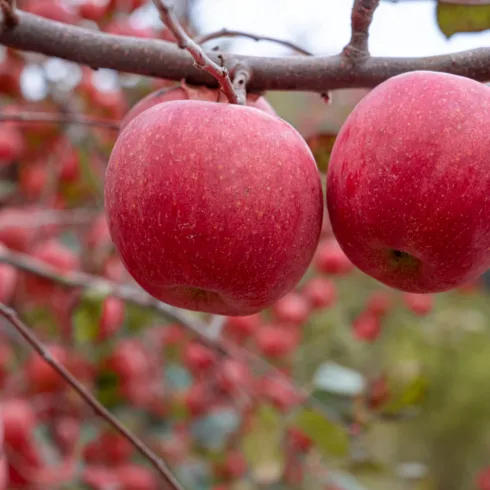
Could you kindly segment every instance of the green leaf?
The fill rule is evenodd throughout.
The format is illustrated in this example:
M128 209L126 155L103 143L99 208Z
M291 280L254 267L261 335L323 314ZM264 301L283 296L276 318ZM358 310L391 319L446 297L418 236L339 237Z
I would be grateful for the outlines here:
M325 362L318 367L315 373L313 382L315 389L328 392L337 395L353 397L362 394L367 386L364 378L360 373L356 371L333 362Z
M8 180L0 180L0 201L3 201L11 197L17 191L17 187L18 187L16 183Z
M337 456L342 457L347 455L349 442L348 435L342 426L334 424L326 418L325 415L313 409L305 408L299 411L294 420L294 425L304 431L312 440L320 451L327 456Z
M436 13L438 25L443 34L448 38L457 33L466 32L481 32L490 28L490 4L477 4L473 2L461 0L460 4L450 3L439 1L437 4L437 11Z
M335 143L336 135L327 133L320 133L308 138L306 141L312 152L315 158L316 163L318 168L322 173L327 171L331 153L334 143Z
M154 320L156 316L154 312L146 308L143 308L137 305L131 304L126 304L126 320L127 328L129 332L137 332L146 327L150 325Z
M103 193L103 189L102 184L97 176L94 172L92 167L90 164L90 160L92 157L91 148L86 148L82 150L78 149L79 163L82 177L84 182L87 186L90 191L95 195L100 195Z
M94 291L92 290L84 295L74 313L73 320L74 338L77 343L81 344L92 341L96 338L99 332L100 322L102 313L103 303L107 295L107 291Z
M96 379L96 388L97 398L105 407L111 408L117 405L120 400L119 377L115 372L108 370L100 372Z
M278 479L284 466L284 456L282 448L282 439L284 431L282 415L276 409L269 405L263 404L258 407L254 413L251 426L242 440L242 449L245 456L255 477L260 481L262 475L277 475Z
M347 473L340 471L330 471L328 474L328 479L329 483L333 484L344 490L368 490L365 486L360 483L355 477Z
M397 414L405 409L419 405L423 400L427 392L428 386L428 381L426 377L422 375L419 375L403 386L396 380L389 379L389 388L390 398L383 410L384 415Z

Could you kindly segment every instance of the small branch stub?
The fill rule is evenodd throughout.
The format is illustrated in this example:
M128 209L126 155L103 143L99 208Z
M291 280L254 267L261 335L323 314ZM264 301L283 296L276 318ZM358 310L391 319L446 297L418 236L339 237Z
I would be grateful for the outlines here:
M247 95L246 90L246 86L250 78L250 73L248 69L243 65L239 65L234 71L233 84L234 89L237 96L237 104L244 105L246 104Z
M239 103L239 97L235 91L227 69L218 65L209 58L197 43L188 36L176 17L172 6L168 5L166 0L152 0L158 10L162 21L176 38L178 46L182 49L186 50L191 54L197 67L211 74L218 82L222 90L227 97L230 103Z
M17 26L19 22L19 19L17 15L14 10L14 0L0 0L0 8L3 15L2 24L1 22L0 30L2 32L6 30L11 29Z
M374 12L379 4L379 0L355 0L352 10L351 19L351 29L352 33L350 42L346 45L342 52L342 55L352 61L357 61L369 57L369 50L368 46L369 30L373 17Z

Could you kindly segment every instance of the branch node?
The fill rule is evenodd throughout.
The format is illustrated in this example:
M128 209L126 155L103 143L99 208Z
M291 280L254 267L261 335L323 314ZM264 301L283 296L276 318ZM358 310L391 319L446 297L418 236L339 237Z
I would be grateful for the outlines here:
M353 62L363 61L370 56L368 44L369 30L373 17L374 12L378 6L380 0L355 0L352 10L351 19L351 41L343 48L341 55Z
M17 15L14 10L13 0L0 0L0 6L3 16L3 21L0 29L2 32L6 30L15 28L19 23L19 19Z
M247 98L247 94L246 90L247 84L250 79L250 70L245 65L241 64L236 66L233 72L233 85L234 89L237 94L238 98L238 104L245 106Z
M177 40L177 45L182 49L187 50L194 60L195 66L209 73L216 79L225 95L226 95L230 103L238 103L238 97L226 69L218 65L208 57L197 43L192 39L188 35L178 20L174 12L173 7L164 0L153 0L162 21Z

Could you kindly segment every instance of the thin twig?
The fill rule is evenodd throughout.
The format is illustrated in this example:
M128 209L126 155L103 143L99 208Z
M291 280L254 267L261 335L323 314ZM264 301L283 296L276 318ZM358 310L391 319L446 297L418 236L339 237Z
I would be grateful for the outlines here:
M162 487L169 490L182 490L183 488L173 475L163 460L154 453L134 434L130 431L110 412L100 403L93 396L66 368L55 360L51 355L48 350L37 337L30 328L21 321L15 311L0 303L0 315L10 322L19 333L44 360L48 364L71 386L90 407L108 423L128 440L143 456L147 458L162 477L165 483Z
M357 61L365 59L369 57L368 39L369 35L369 28L371 24L374 12L378 6L380 0L355 0L352 10L351 19L351 29L352 33L350 42L346 45L341 54L352 61Z
M230 103L239 103L240 98L236 93L231 80L227 69L218 65L209 58L197 43L188 36L175 15L172 7L164 0L152 0L159 12L161 20L174 35L180 48L188 51L193 58L197 66L201 69L211 74L218 82L222 90L228 99Z
M23 216L21 220L15 214L11 218L8 214L5 216L0 216L0 230L11 227L16 227L26 229L33 228L37 228L48 225L69 225L86 224L92 222L98 214L96 210L82 209L77 209L61 211L51 210L32 210L29 215Z
M82 272L76 271L60 274L57 269L25 254L12 251L5 248L0 251L0 262L6 263L31 274L53 281L62 286L70 288L82 288L88 291L100 291L138 306L156 311L166 317L183 325L204 343L216 349L215 340L207 331L207 325L192 315L180 309L159 301L148 294L138 287L126 284L121 284Z
M10 264L18 269L55 282L62 286L72 288L78 287L87 290L100 291L138 306L152 310L179 323L194 335L198 341L215 350L218 354L240 359L257 366L260 370L273 376L283 383L293 387L295 391L305 397L306 404L316 409L332 422L342 423L340 417L321 402L313 397L308 391L294 384L290 378L272 366L265 360L244 348L231 343L215 336L215 331L209 329L208 325L183 310L161 302L154 298L137 286L115 283L97 276L75 271L61 274L53 267L46 264L25 254L3 249L0 253L0 263Z
M0 113L0 122L35 123L71 124L82 125L97 127L102 127L115 130L119 130L119 122L113 120L100 118L78 114L70 114L42 112L18 112L20 113L10 114Z
M289 41L279 39L267 36L258 35L238 30L229 30L223 27L223 29L207 34L195 37L194 40L199 44L203 44L206 42L224 37L245 37L257 41L267 41L279 44L303 55L309 56L313 56L313 53Z

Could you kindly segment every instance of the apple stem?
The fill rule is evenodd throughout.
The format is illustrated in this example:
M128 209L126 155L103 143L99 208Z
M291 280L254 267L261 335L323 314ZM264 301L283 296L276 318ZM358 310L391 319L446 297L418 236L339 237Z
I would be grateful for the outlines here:
M374 12L379 4L379 0L355 0L352 10L351 19L351 38L349 42L344 48L341 55L353 62L363 61L370 56L368 44L369 30L373 17Z
M61 364L50 354L48 350L30 328L20 320L16 312L12 309L0 303L0 315L8 321L41 357L44 361L52 367L78 394L92 409L132 444L143 456L147 458L162 477L166 484L162 488L166 490L183 490L183 488L163 460L156 455L148 446L129 430L110 412Z
M165 0L153 0L162 21L175 37L180 48L188 51L194 60L196 66L201 69L211 74L217 81L230 103L236 104L240 104L242 99L237 93L229 75L228 69L224 66L220 66L210 59L196 42L190 37L187 34L175 15L173 7L168 4Z

